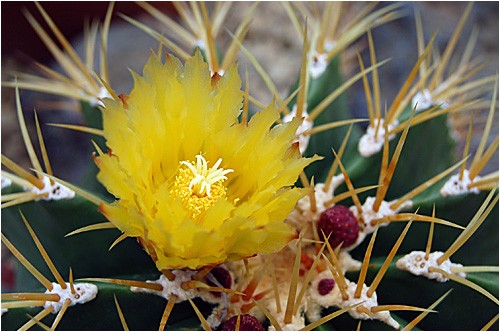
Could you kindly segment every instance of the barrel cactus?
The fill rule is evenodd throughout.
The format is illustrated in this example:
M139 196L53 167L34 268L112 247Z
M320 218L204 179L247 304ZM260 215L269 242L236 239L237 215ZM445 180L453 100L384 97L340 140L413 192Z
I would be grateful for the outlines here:
M282 9L290 18L302 45L300 67L283 69L298 72L285 98L244 42L257 7L266 3L252 5L235 31L223 30L231 4L174 3L180 19L175 20L148 3L137 4L166 28L163 32L126 15L120 17L159 41L140 73L132 72L134 85L130 93L116 93L108 72L107 41L114 4L110 5L103 23L90 28L86 48L100 53L100 70L94 70L92 57L82 60L40 4L36 4L48 31L28 12L25 16L64 70L62 74L40 64L42 77L20 73L2 85L15 90L18 121L32 167L26 169L2 153L2 250L9 250L19 263L14 289L2 292L2 324L5 329L151 330L210 329L226 330L439 329L498 329L498 171L484 170L498 148L498 135L491 140L497 105L498 76L473 77L483 65L471 56L474 38L460 51L456 45L474 3L467 5L451 39L442 51L435 44L435 36L425 41L418 12L415 51L419 58L404 75L404 81L393 100L381 100L380 68L391 63L378 57L371 30L402 15L399 5L365 5L354 15L346 15L346 3L317 4L283 3ZM89 161L82 182L59 178L51 169L46 147L36 112L36 133L29 133L25 118L34 114L24 109L19 90L41 91L79 100L86 123L80 125L52 124L85 133L94 154L75 157ZM244 58L261 77L273 100L268 104L259 100L249 87L248 70L239 65L238 57ZM367 102L362 119L349 110L346 98L355 83L361 84ZM456 155L455 127L462 126L467 133L462 151ZM358 40L366 41L366 58L352 51ZM355 71L346 78L341 68L348 61ZM224 49L217 45L222 33L231 37ZM474 134L473 129L482 116L482 132ZM472 138L480 140L473 152Z

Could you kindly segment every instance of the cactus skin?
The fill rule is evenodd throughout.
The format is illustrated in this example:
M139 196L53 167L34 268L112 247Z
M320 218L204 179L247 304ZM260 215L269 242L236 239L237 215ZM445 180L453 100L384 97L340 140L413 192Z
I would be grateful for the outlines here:
M24 214L65 280L69 279L68 270L72 267L75 279L96 277L141 280L156 280L160 274L151 259L134 239L128 238L108 252L109 245L121 234L116 229L93 231L68 237L64 236L77 228L105 221L95 205L78 194L73 200L53 202L30 202L19 206L2 209L2 232L30 262L46 276L52 275L46 267L22 222L18 209ZM454 289L438 308L439 314L430 314L417 326L422 329L441 330L470 330L479 329L498 313L498 306L475 291L453 282L439 283L397 269L394 263L400 256L414 250L424 250L429 230L428 223L414 223L377 290L379 304L405 304L426 307L449 290ZM122 328L113 299L115 295L131 330L157 330L167 300L154 295L131 292L128 287L97 282L99 293L95 300L84 305L69 308L57 329L102 330L118 330ZM411 128L387 196L387 200L399 197L452 164L458 159L454 154L454 144L448 129L445 115ZM435 204L438 217L466 226L487 196L487 192L443 199L439 194L439 187L448 177L415 198L411 212L420 207L419 214L430 215ZM465 265L499 265L498 219L497 205L471 239L452 258ZM342 161L356 188L377 183L382 152L366 159L360 156L355 146L363 130L355 126ZM313 164L305 170L310 180L313 175L317 182L323 181L334 158L330 148L338 150L348 128L342 127L312 136L306 156L311 156L315 153L325 156L323 160ZM340 74L340 55L332 60L323 75L311 82L307 96L307 105L312 109L345 80ZM370 284L403 228L405 223L395 223L380 229L365 284ZM165 329L200 329L200 323L188 301L175 305ZM351 118L343 96L329 106L315 122L315 126ZM11 309L1 317L4 329L17 329L27 321L26 313L35 316L40 308ZM432 250L445 250L459 234L457 229L436 225ZM498 298L498 273L470 273L467 278L485 289ZM19 267L16 282L18 292L45 292L24 268ZM355 330L359 321L347 315L342 315L318 327L322 330L342 329ZM97 182L91 181L77 184L110 202L110 196ZM88 126L97 126L101 123L99 110L84 103ZM413 312L396 312L391 315L404 326L418 314ZM368 320L361 323L362 329L383 330L390 328L381 322ZM368 244L367 239L350 253L355 259L362 260ZM212 305L196 299L195 303L205 317L210 314ZM91 161L88 166L89 178L94 180L97 171ZM357 280L359 272L346 272L348 280ZM2 195L19 191L14 185L2 191ZM50 326L54 316L52 315L42 321ZM395 147L399 135L390 145L391 154ZM332 308L322 311L323 316L333 312ZM360 199L363 203L368 194L360 194ZM342 186L336 192L342 193L348 189ZM498 329L498 321L491 328Z

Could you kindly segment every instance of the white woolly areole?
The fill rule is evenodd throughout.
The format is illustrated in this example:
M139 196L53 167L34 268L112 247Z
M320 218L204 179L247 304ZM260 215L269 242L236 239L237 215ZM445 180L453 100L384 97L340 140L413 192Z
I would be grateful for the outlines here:
M97 98L93 98L89 103L91 107L99 106L103 107L105 106L103 102L101 101L105 98L112 98L111 94L110 94L106 88L107 87L102 86L98 95Z
M77 304L83 304L92 300L97 296L98 290L97 286L89 283L76 283L72 286L74 286L75 294L72 294L71 291L70 284L66 282L66 289L64 289L57 283L52 283L53 287L51 291L47 290L44 294L55 294L59 295L60 299L58 302L46 301L44 307L46 308L52 305L53 309L52 313L56 314L60 311L65 301L68 299L71 301L70 306Z
M333 279L332 273L328 270L319 274L311 283L309 287L309 291L310 299L323 307L327 308L332 306L336 307L343 308L363 302L361 305L369 309L378 306L377 295L375 291L370 298L366 294L369 288L364 283L360 298L355 298L354 295L357 285L357 284L346 279L347 287L346 292L349 298L347 300L343 300L341 291L336 283L331 292L325 295L318 294L318 285L321 280L328 278ZM372 319L379 320L398 330L399 328L399 323L393 319L388 311L384 311L373 313L371 317L357 310L357 308L353 308L348 311L352 318L365 320ZM316 317L319 313L308 312L308 317ZM316 307L317 310L322 308Z
M434 99L431 93L428 89L421 90L423 91L418 91L412 99L412 104L417 112L425 110L435 106L440 105L442 109L449 107L449 105L446 101L442 100L434 100ZM434 92L437 94L447 86L443 84L437 88Z
M162 297L168 300L172 294L177 296L178 298L176 302L180 302L197 297L199 295L195 289L183 290L182 285L185 282L191 281L196 273L196 271L184 270L172 270L172 272L175 276L175 280L171 281L162 274L158 280L152 281L147 280L146 282L151 283L159 284L163 287L163 291L158 291L134 286L130 287L131 291L140 293L141 292L154 294Z
M390 206L394 203L382 200L378 212L374 212L373 206L376 200L376 197L367 197L362 207L362 218L364 222L365 226L365 230L368 229L370 234L375 231L376 225L372 225L372 221L378 219L397 214L401 210L413 207L413 201L408 201L403 204L397 209L393 210ZM359 220L359 214L356 206L351 206L350 209ZM378 223L382 226L387 226L389 223Z
M52 200L70 199L75 196L75 192L63 185L55 181L51 185L51 179L44 175L43 180L44 186L41 190L35 187L31 191L37 194L46 194L46 196L41 198L37 199L37 201L41 199L49 201Z
M199 39L195 40L195 41L193 45L195 48L198 47L203 50L207 49L206 48L206 45L204 40L200 39Z
M349 271L351 272L354 271L358 271L362 268L362 264L361 262L357 260L352 258L348 251L344 250L340 250L339 254L337 258L344 274L345 272Z
M329 52L335 48L337 44L336 41L330 39L326 39L323 47L326 52Z
M284 332L285 331L296 331L300 330L305 327L304 311L307 311L308 302L303 300L299 305L296 314L292 315L292 321L286 325L284 321L285 309L287 306L287 302L289 295L289 283L280 283L278 286L279 297L280 301L281 310L279 313L277 307L275 298L271 297L267 300L264 304L267 309L276 320ZM276 331L274 326L270 325L268 329L270 331ZM302 288L302 282L299 282L298 289ZM269 287L273 285L265 285ZM305 295L304 299L308 298Z
M390 207L393 202L389 202L382 200L378 212L373 211L373 206L377 197L367 197L362 207L362 215L360 217L356 206L351 206L350 209L358 220L362 218L365 227L361 227L358 237L355 243L349 247L345 248L347 250L351 250L356 247L363 242L366 236L374 232L378 224L379 227L388 225L388 222L384 223L378 223L372 226L372 221L378 219L397 214L401 210L413 207L413 202L410 200L402 204L398 209L394 210Z
M464 170L463 176L461 181L458 174L451 176L449 180L444 184L440 191L441 196L456 196L464 194L472 193L479 194L480 190L476 187L468 188L469 185L477 181L482 177L476 176L472 181L469 177L469 170Z
M298 331L305 327L305 320L303 316L301 315L292 315L292 322L288 324L285 324L283 320L284 320L284 311L280 316L276 317L276 319L282 330L283 331ZM276 331L275 327L271 324L268 328L269 331Z
M360 139L358 143L358 150L360 154L364 157L369 157L375 154L381 150L383 146L384 142L385 129L384 126L384 119L374 119L374 126L368 126L366 132ZM388 124L388 130L390 131L396 127L399 123L397 120L393 122ZM396 135L390 135L388 140L392 140ZM378 127L378 133L377 130L377 125Z
M311 58L309 70L312 78L315 79L321 76L325 71L328 65L327 56L327 54L323 53L318 53L314 50L311 54Z
M425 252L419 251L414 251L401 258L396 262L396 267L402 270L405 270L415 275L421 275L426 277L429 279L435 279L440 282L445 282L450 280L440 273L436 272L430 272L428 271L430 267L438 268L448 273L457 275L461 277L465 278L466 274L462 272L458 273L452 272L452 268L460 268L464 266L461 264L452 263L449 259L445 260L442 264L437 264L437 259L443 255L443 252L438 251L430 253L429 258L425 260Z
M302 155L307 149L310 138L310 135L303 135L303 133L313 128L313 121L308 120L307 106L305 103L302 113L303 121L297 129L294 141L299 143L299 148ZM296 116L297 112L297 105L294 105L291 112L283 117L283 122L286 123L291 121Z
M3 189L11 185L12 184L12 180L10 180L10 179L3 176L1 178L1 189Z
M428 89L425 89L421 91L418 91L412 99L412 104L416 111L422 111L428 109L433 106L435 105L435 104L432 99L432 95Z

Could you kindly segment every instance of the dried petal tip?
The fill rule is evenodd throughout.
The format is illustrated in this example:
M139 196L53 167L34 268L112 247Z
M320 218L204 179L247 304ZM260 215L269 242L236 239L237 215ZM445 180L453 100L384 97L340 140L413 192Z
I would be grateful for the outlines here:
M244 315L240 315L240 320L239 331L265 331L264 327L258 319L251 315L247 314L242 314ZM236 315L227 320L222 327L222 331L235 331L237 322L238 316Z
M337 205L324 211L321 215L318 224L318 232L322 235L326 236L330 235L329 240L330 245L335 248L342 243L342 248L348 247L355 243L359 234L359 226L355 216L347 206Z

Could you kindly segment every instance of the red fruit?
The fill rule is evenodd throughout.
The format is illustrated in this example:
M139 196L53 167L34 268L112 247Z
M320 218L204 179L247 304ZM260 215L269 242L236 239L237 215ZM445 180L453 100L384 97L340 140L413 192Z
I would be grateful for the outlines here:
M323 240L323 233L325 237L331 236L329 238L329 242L332 248L336 248L342 242L342 248L348 247L355 243L359 234L359 226L355 216L348 207L340 205L336 205L324 211L320 216L317 226L319 235Z
M318 289L318 293L323 296L324 296L331 292L333 289L335 285L335 281L332 279L328 279L323 279L319 282L317 287Z
M244 315L240 315L240 322L239 331L265 331L264 327L258 319L251 315L247 314L242 314ZM235 331L236 329L237 315L233 316L225 322L222 328L222 331Z

